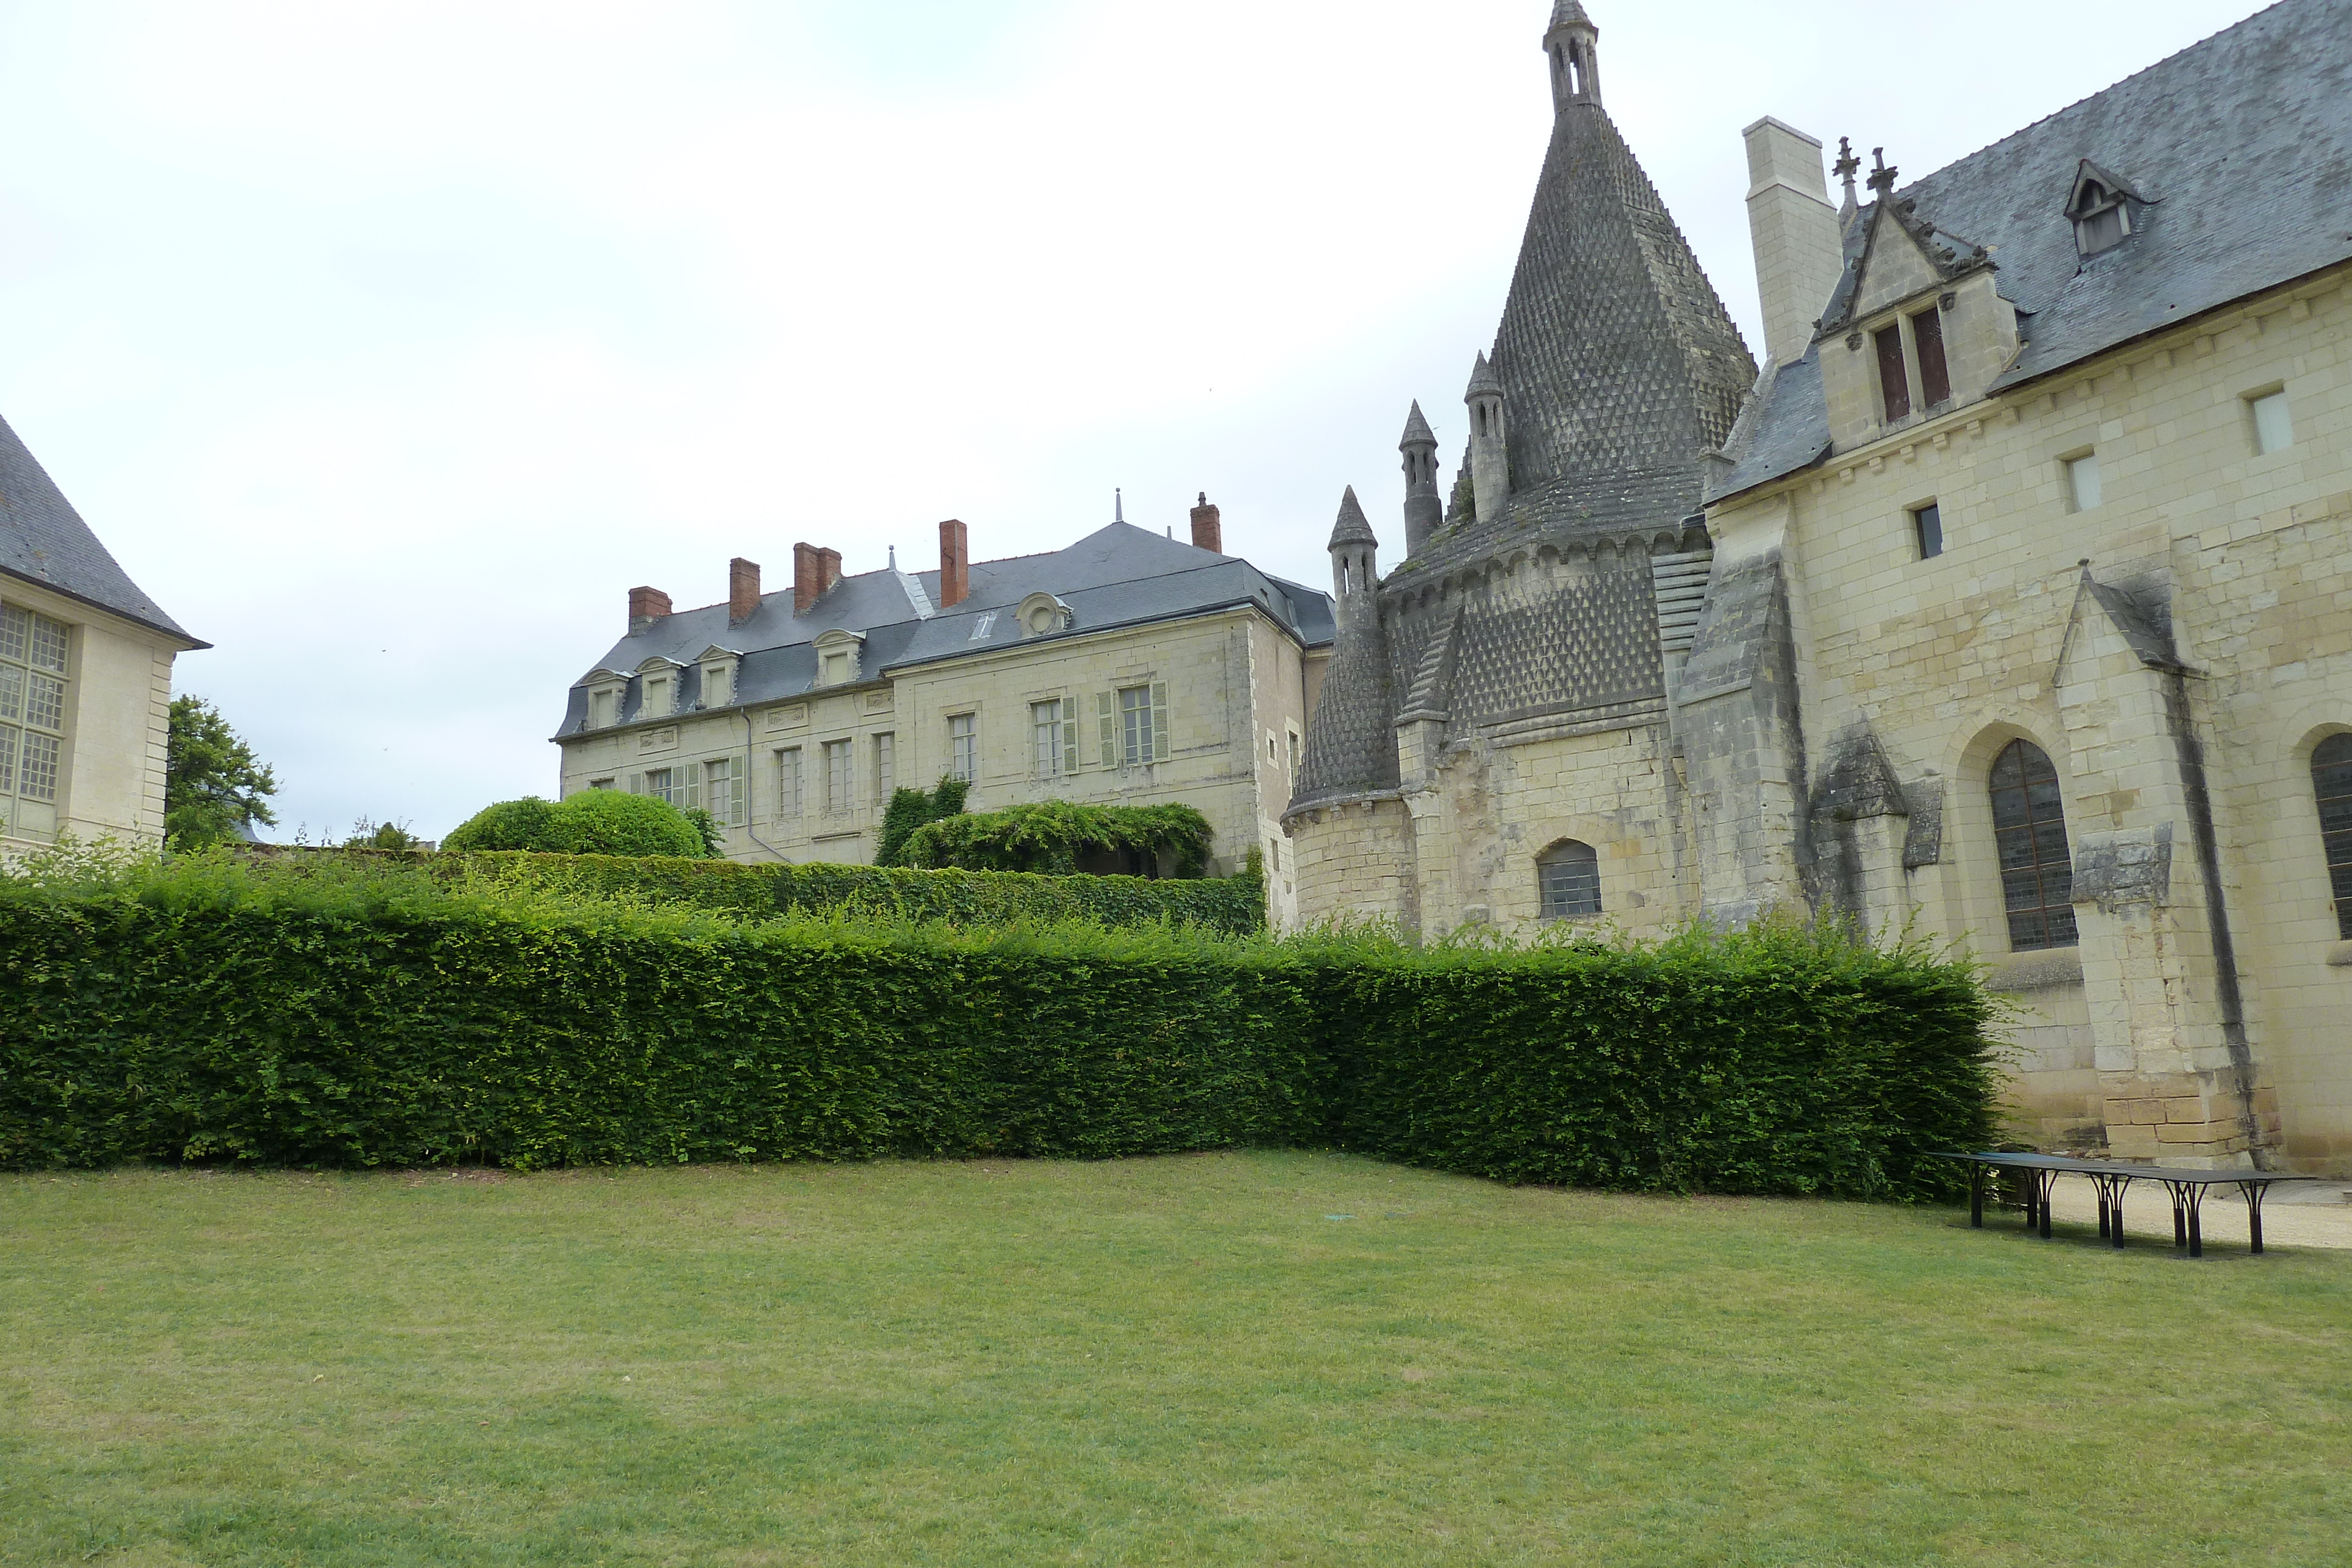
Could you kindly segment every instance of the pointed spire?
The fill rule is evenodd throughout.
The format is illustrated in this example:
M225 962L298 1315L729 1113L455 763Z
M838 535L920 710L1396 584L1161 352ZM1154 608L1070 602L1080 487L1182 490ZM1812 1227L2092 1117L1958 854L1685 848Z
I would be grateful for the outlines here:
M1123 512L1123 495L1119 489L1115 488L1115 522L1121 523L1125 521Z
M1843 198L1839 215L1842 229L1850 225L1858 210L1855 176L1861 166L1861 161L1853 152L1849 139L1842 136L1840 140L1840 156L1832 167L1842 179L1843 189Z
M1334 549L1350 546L1377 544L1377 539L1350 485L1345 491L1328 548Z
M1570 27L1580 27L1598 32L1578 0L1556 0L1548 33Z
M1504 392L1503 385L1494 371L1486 355L1481 350L1476 358L1472 377L1465 393L1465 402L1483 396L1501 396Z
M1436 447L1437 441L1416 401L1412 402L1402 437L1400 443L1400 451L1409 451L1419 446Z
M898 569L895 555L895 544L887 549L887 561L888 569L895 573Z

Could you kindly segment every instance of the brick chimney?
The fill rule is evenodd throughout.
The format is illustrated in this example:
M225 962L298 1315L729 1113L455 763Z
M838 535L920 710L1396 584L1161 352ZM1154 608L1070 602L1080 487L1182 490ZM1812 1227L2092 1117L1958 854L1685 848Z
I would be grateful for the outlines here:
M839 553L800 542L793 546L793 588L795 614L806 614L839 575Z
M943 610L959 604L969 596L969 549L966 525L959 519L948 519L940 523L940 608Z
M1207 502L1203 491L1196 507L1190 512L1192 541L1195 548L1222 554L1221 514L1217 507Z
M842 576L840 553L836 550L820 548L816 552L819 570L819 595L827 591L839 581Z
M641 586L630 590L628 597L628 634L635 635L641 633L656 622L673 613L670 597L660 590Z
M759 609L761 598L761 568L758 563L740 558L733 558L730 563L730 625L740 625L750 619Z

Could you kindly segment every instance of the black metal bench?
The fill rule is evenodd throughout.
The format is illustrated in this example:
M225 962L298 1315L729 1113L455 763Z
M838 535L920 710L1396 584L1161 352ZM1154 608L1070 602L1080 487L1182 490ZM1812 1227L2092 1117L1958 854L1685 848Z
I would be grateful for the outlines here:
M2088 1176L2097 1188L2100 1235L2116 1248L2124 1247L2123 1202L2126 1191L2135 1180L2155 1181L2166 1186L2171 1197L2175 1248L2185 1248L2191 1258L2203 1256L2200 1210L2207 1189L2217 1185L2236 1186L2248 1204L2251 1252L2263 1252L2260 1206L2269 1187L2278 1182L2319 1179L2244 1168L2208 1170L2074 1159L2052 1155L1990 1153L1942 1154L1936 1156L1966 1163L1969 1170L1971 1227L1983 1227L1985 1174L1990 1170L2012 1169L2026 1176L2026 1229L2046 1239L2053 1236L2050 1195L2056 1176L2064 1173Z

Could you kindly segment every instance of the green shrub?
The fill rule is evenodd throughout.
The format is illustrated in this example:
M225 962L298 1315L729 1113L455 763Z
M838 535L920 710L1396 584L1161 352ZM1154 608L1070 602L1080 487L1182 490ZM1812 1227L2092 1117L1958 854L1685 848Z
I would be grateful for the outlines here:
M931 792L905 787L893 790L879 832L874 865L887 867L904 864L903 851L908 839L923 825L963 811L970 781L942 777Z
M1835 933L1776 928L1728 938L1689 933L1664 944L1406 946L1370 933L1240 939L1163 925L967 927L795 915L761 920L583 896L587 889L381 856L73 866L48 881L0 880L0 957L14 984L0 1042L0 1167L38 1168L161 1158L336 1166L486 1161L521 1166L612 1162L994 1154L1103 1155L1237 1145L1327 1143L1494 1178L1623 1188L1925 1197L1959 1191L1956 1172L1925 1154L1988 1141L1998 1075L1983 1033L1989 1007L1969 969L1909 947L1884 951ZM678 874L682 888L774 889L753 867Z
M517 851L578 854L709 857L719 853L718 829L706 813L686 813L659 797L626 794L612 790L583 790L553 803L532 796L491 805L455 830L441 843L445 852Z
M1090 806L1058 800L947 817L925 824L906 840L902 854L904 863L919 867L1068 874L1077 873L1081 858L1102 852L1134 852L1150 857L1172 856L1177 877L1199 877L1206 868L1212 826L1199 810L1182 803L1143 807Z

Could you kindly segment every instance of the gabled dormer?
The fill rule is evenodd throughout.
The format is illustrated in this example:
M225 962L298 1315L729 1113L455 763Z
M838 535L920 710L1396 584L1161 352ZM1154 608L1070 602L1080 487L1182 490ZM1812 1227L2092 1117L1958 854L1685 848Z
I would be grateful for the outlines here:
M2081 162L2067 201L2065 214L2074 228L2078 254L2085 259L2117 247L2137 229L2142 211L2149 204L2126 182L2085 159Z
M817 664L815 685L821 687L856 684L863 678L861 669L864 635L856 632L836 628L820 633L814 641Z
M1996 267L1987 248L1941 231L1918 213L1915 200L1893 195L1895 172L1882 160L1869 181L1878 198L1867 212L1862 243L1821 324L1817 340L1834 449L1858 445L1979 399L2019 350L2015 306L1998 293Z
M1024 597L1018 608L1018 629L1020 636L1026 638L1046 635L1066 630L1073 624L1074 617L1069 606L1052 593L1040 591Z
M639 685L639 701L635 717L640 720L653 720L673 716L677 713L679 697L686 666L672 659L657 655L644 660L637 668Z
M740 652L716 645L705 649L695 661L701 674L701 696L698 706L708 710L732 706L738 700L737 680L741 656Z
M626 672L600 666L588 672L577 684L587 687L586 713L582 727L585 729L608 728L618 723L624 707L629 676Z

